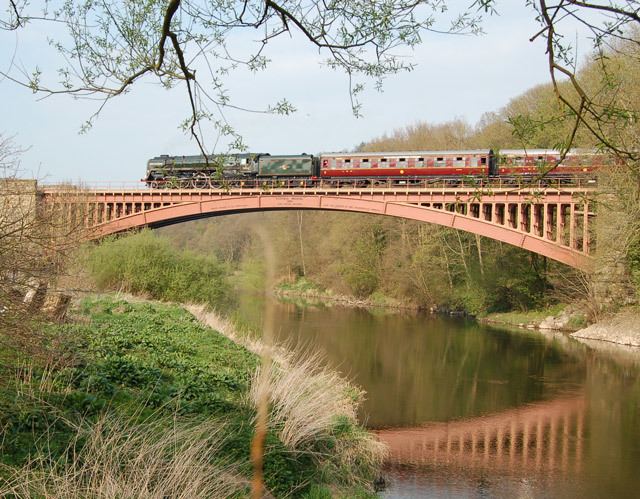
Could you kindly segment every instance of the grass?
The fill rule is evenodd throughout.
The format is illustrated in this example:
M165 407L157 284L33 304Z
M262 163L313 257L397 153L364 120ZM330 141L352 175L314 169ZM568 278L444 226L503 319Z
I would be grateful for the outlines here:
M295 293L300 294L323 294L326 292L316 284L310 280L304 277L301 277L296 280L292 282L288 281L280 283L277 287L278 291Z
M416 309L415 304L409 301L403 301L386 296L381 291L376 291L365 298L360 298L353 296L336 294L332 289L323 289L312 281L304 277L300 277L294 282L287 281L280 283L275 290L279 297L282 301L301 305L328 306L335 304L376 309L377 308Z
M586 316L583 314L577 314L572 316L571 316L567 325L568 329L578 330L587 327L589 323Z
M252 383L264 347L254 340L244 340L246 347L217 332L179 306L140 301L133 303L109 296L85 299L78 307L75 323L48 328L50 336L73 338L74 364L64 366L21 364L5 369L0 388L0 496L11 493L18 497L163 497L159 491L164 487L169 497L228 497L227 492L217 494L217 486L243 497L251 474L249 451L255 414ZM273 399L274 419L266 440L265 481L268 492L275 497L305 497L313 491L329 487L336 496L355 497L357 490L369 490L383 452L380 446L354 419L358 392L335 375L315 367L312 358L295 365L295 357L282 348L269 350L282 369L273 377L281 382ZM229 323L219 320L217 325L225 334L238 336ZM305 404L316 413L304 415ZM315 397L324 403L309 406Z
M281 347L268 347L250 335L239 332L231 322L202 306L192 305L187 308L202 322L214 328L258 355L268 354L273 359L267 385L259 385L260 375L259 369L255 371L249 394L254 406L258 404L262 390L268 390L271 410L269 420L270 427L289 451L293 453L313 455L325 478L334 485L345 486L347 491L333 490L336 497L366 497L386 454L386 448L371 434L360 427L357 421L357 408L363 396L363 392L333 371L323 367L322 359L311 353L297 355Z
M521 324L531 324L538 323L547 317L557 315L567 306L562 304L558 304L541 310L517 311L498 313L491 313L482 317L488 321L517 326Z
M146 499L209 497L232 497L246 489L246 482L232 465L215 461L224 439L224 425L215 420L190 422L181 420L168 424L160 418L138 422L131 418L103 415L95 422L78 426L73 440L66 452L60 456L47 455L33 457L21 467L7 469L7 478L0 482L0 496L52 498L83 499L87 497L117 498L122 497Z

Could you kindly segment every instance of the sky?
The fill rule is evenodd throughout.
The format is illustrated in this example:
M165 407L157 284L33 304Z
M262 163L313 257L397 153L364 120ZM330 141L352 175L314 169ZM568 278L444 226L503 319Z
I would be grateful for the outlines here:
M229 77L228 84L233 100L240 105L260 107L285 97L294 104L298 112L286 117L234 111L225 111L229 121L242 135L250 151L289 154L351 150L359 144L399 128L421 121L439 123L460 117L473 124L486 112L495 111L526 90L549 79L543 38L529 43L529 38L539 30L532 11L521 1L501 1L499 15L489 16L483 24L485 34L480 36L424 35L423 44L411 52L411 62L417 65L414 71L389 77L382 92L374 91L372 83L362 97L362 118L354 117L351 110L346 76L323 66L316 50L303 43L301 37L283 38L270 45L268 55L273 60L267 71L255 74L244 71ZM196 143L177 126L190 111L183 88L168 91L146 79L135 85L130 93L110 101L88 133L79 134L80 126L97 110L97 103L58 95L42 100L29 90L0 77L0 134L14 136L15 143L29 149L21 155L21 175L47 182L121 183L137 181L144 176L147 159L162 154L176 155L199 154ZM48 68L53 64L46 52L46 34L35 25L30 31L14 33L0 32L0 67L7 69L11 61L19 66ZM472 0L453 0L452 4L467 5Z

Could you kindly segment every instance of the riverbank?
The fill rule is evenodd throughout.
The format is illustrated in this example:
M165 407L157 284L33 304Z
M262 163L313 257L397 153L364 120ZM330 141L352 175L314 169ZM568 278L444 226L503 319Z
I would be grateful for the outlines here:
M515 311L483 314L475 317L478 322L493 325L515 327L523 329L555 331L571 334L575 338L614 343L627 346L640 347L640 313L635 309L627 309L610 318L588 326L586 314L581 306L573 304L555 304L543 309L523 311ZM324 305L336 305L366 309L385 308L401 310L420 310L420 307L414 304L401 303L391 298L375 295L367 299L361 299L351 296L338 295L329 290L321 290L312 282L303 278L291 283L281 283L276 289L276 296L287 301L300 302L305 305L317 303ZM452 316L450 311L432 306L429 311Z
M636 308L627 308L612 316L573 333L571 337L582 339L607 342L634 347L640 347L640 311Z
M84 298L75 304L69 324L47 326L52 358L71 358L65 367L17 357L11 368L5 364L0 391L0 496L13 494L18 497L62 496L64 491L92 490L90 495L98 495L111 483L125 495L153 497L162 486L164 495L184 496L184 490L193 491L192 497L246 497L251 476L249 452L255 414L255 375L264 347L252 341L253 351L230 339L234 333L229 328L224 335L205 325L181 306L110 295ZM318 367L313 358L300 358L279 348L271 377L273 424L268 434L264 463L266 488L273 497L329 497L334 494L352 497L372 497L372 485L384 455L384 448L356 422L356 411L361 392L337 375ZM70 456L81 456L83 462L69 461ZM200 319L211 319L200 307ZM179 466L187 466L182 479Z
M517 311L484 314L477 316L469 314L463 310L453 310L436 305L426 308L413 303L402 302L393 298L375 294L368 298L359 298L352 296L337 294L330 290L324 290L319 288L311 281L301 278L294 282L287 282L279 284L275 290L275 294L280 300L307 305L319 305L328 306L337 305L347 307L370 309L386 308L388 309L417 311L426 309L432 313L439 314L472 317L481 323L529 329L541 329L568 332L574 332L587 325L587 321L585 315L579 308L565 304L556 304L541 310Z
M537 329L567 332L573 332L579 330L588 324L584 313L577 307L564 304L556 304L541 310L517 311L495 313L491 313L477 317L477 320L482 323L507 326L528 329Z
M338 294L330 290L321 289L312 282L303 278L293 282L284 282L279 284L273 292L280 299L287 301L301 301L305 304L314 305L338 305L346 307L359 308L385 308L401 310L419 310L422 308L416 304L404 301L404 302L381 294L375 293L366 298L361 298L349 295Z

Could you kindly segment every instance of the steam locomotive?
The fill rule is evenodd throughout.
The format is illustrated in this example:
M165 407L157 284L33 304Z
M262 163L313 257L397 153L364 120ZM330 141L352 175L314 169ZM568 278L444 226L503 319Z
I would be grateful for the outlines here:
M590 173L607 162L606 156L593 151L572 150L561 160L560 151L543 149L521 150L466 150L383 152L323 153L316 156L307 154L295 155L273 155L265 153L224 155L220 156L176 156L162 155L148 160L146 176L143 180L150 188L214 188L226 186L261 185L280 180L302 186L345 184L363 186L380 184L406 185L433 178L452 178L464 176L495 177L503 176L508 177L534 176L553 168L548 175L553 176L571 176Z

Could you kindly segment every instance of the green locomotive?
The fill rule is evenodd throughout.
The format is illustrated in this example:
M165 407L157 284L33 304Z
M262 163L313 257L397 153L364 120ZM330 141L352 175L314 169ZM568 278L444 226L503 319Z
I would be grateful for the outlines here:
M146 177L142 180L151 188L213 188L221 186L233 186L242 185L246 180L275 179L291 179L300 178L305 180L317 177L318 164L314 157L308 154L296 155L283 155L273 156L269 154L240 154L209 156L175 156L163 155L150 159L147 164Z

